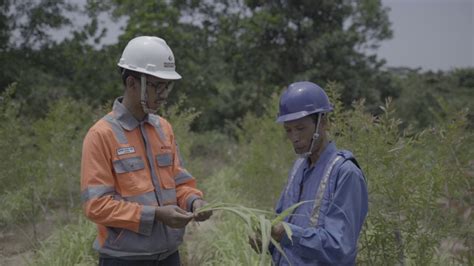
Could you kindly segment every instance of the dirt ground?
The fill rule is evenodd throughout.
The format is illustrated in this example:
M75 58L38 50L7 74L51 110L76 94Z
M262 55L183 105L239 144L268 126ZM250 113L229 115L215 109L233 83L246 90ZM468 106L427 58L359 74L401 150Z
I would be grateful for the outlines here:
M32 265L27 263L33 258L34 254L33 249L52 234L56 228L55 224L58 224L58 221L65 221L67 216L65 212L61 211L57 211L54 213L47 214L45 220L36 223L35 227L30 223L25 224L13 225L4 228L0 228L0 266L21 266Z
M34 256L34 246L39 244L50 236L56 228L55 224L60 223L57 221L63 221L63 224L67 219L64 212L47 215L46 220L36 223L36 240L32 224L12 225L7 228L0 228L0 266L24 266L31 265L31 261ZM210 221L202 223L193 223L188 226L187 234L185 236L185 242L182 248L184 249L183 265L196 265L200 260L199 256L193 253L195 246L201 244L193 239L195 235L204 234L214 226L215 219L211 219ZM458 256L460 252L466 252L467 249L459 239L453 238L442 239L437 252L437 256L448 257L454 257ZM463 215L467 220L471 219L472 207L469 207Z
M32 250L34 247L34 240L26 235L32 235L33 230L26 227L23 229L17 228L3 229L0 233L0 266L20 266L27 265L33 254Z

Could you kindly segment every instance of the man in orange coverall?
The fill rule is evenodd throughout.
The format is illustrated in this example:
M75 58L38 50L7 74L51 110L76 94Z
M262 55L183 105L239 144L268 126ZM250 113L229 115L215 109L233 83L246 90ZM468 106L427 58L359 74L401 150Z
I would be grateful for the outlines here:
M99 265L180 265L178 246L182 241L185 227L191 220L200 221L208 220L212 212L193 213L207 203L202 199L203 193L196 188L196 181L184 168L172 128L168 121L154 113L164 102L173 86L173 82L182 78L175 70L174 55L165 41L159 37L141 36L129 41L118 64L124 86L124 95L115 100L113 110L92 126L85 137L83 145L81 177L81 198L85 215L97 225L98 235L92 247L100 253Z

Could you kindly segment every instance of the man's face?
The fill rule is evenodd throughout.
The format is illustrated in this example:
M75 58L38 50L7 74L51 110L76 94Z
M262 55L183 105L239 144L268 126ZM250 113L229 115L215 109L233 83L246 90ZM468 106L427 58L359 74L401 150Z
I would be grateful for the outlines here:
M147 75L146 78L146 91L148 100L147 104L149 109L158 109L161 105L165 104L169 94L173 88L173 81L159 78ZM136 83L138 95L139 100L140 98L140 77L133 76L135 79Z
M173 81L161 79L153 76L147 76L146 80L146 84L148 99L147 103L149 108L154 109L158 109L161 105L165 104L167 98L173 86Z
M284 122L284 128L286 132L287 136L290 140L296 153L298 154L302 154L308 151L310 147L312 138L315 131L316 124L311 116L307 116L293 121Z

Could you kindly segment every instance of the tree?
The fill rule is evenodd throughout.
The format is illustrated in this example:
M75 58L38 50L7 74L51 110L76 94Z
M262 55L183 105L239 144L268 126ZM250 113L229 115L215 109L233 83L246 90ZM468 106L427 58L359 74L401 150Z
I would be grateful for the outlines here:
M85 98L96 104L104 102L114 92L111 88L109 76L104 75L103 70L107 69L108 57L107 48L100 52L94 46L92 41L98 42L104 35L106 31L99 32L97 14L91 12L85 13L84 6L63 0L52 1L46 0L26 0L22 1L3 1L0 5L0 40L2 40L0 48L0 63L5 66L0 74L0 87L2 91L13 82L17 82L17 88L14 97L26 102L21 112L37 118L46 113L48 106L47 102L56 100L65 96L71 96L77 98ZM54 30L69 29L71 34L65 39L58 42L54 35ZM89 20L82 26L75 26L69 17L80 16ZM100 90L94 87L98 85L102 86Z
M444 120L452 114L464 108L469 108L468 117L468 126L474 127L474 68L467 68L465 69L457 69L447 72L434 72L430 71L421 73L417 70L409 70L402 71L392 70L394 74L394 79L398 87L402 88L399 98L396 103L399 107L399 113L402 119L406 121L405 126L410 124L418 129L422 129L439 123Z
M112 8L115 17L126 16L129 20L119 45L123 47L131 37L141 34L151 34L161 36L168 41L176 55L178 70L184 74L177 90L187 94L191 104L204 112L198 121L198 128L222 128L223 121L239 119L248 111L259 113L263 112L262 104L274 92L291 82L303 79L314 81L324 86L329 80L336 80L345 85L341 100L348 105L355 99L365 97L370 106L375 106L388 95L396 95L396 91L388 76L380 71L380 66L384 64L374 56L367 56L362 50L377 48L378 42L391 36L387 12L379 0L349 1L342 0L334 1L325 0L313 1L240 1L236 0L200 1L118 1L110 0L101 7Z
M7 1L0 2L0 63L4 66L6 66L0 74L0 87L3 92L7 85L19 79L21 70L28 65L28 58L34 48L38 48L47 43L52 42L46 31L71 23L69 19L59 10L70 10L74 7L64 1L48 1L44 0L38 1L29 0L19 1Z
M323 86L329 81L338 81L343 85L342 102L348 106L354 100L364 97L372 111L386 96L397 96L397 90L390 76L379 69L384 63L362 51L377 48L378 42L391 36L386 10L378 0L348 1L344 0L292 1L191 0L169 1L133 1L127 0L87 1L86 6L71 6L64 1L30 1L29 5L6 2L7 10L15 8L20 12L15 16L31 15L28 26L22 31L24 44L10 50L2 55L2 60L19 62L10 70L6 70L0 78L0 85L4 86L15 80L19 81L17 93L29 99L31 107L46 99L54 99L66 95L88 99L93 104L102 103L120 94L120 80L115 68L121 52L130 39L139 35L153 35L163 37L173 50L177 59L177 67L183 78L177 85L174 93L187 95L187 103L203 113L194 125L195 130L222 129L226 121L236 122L248 112L262 114L264 104L273 92L278 92L286 85L297 80L311 80ZM126 18L127 22L118 44L98 48L90 42L100 40L105 31L98 26L98 14L105 11L115 19ZM69 12L77 12L89 18L89 22L82 28L76 30L72 37L60 43L52 42L47 33L48 27L60 27L71 22L65 16ZM24 27L14 23L8 26L9 33L17 27ZM5 18L11 13L3 12ZM170 100L179 99L174 95Z

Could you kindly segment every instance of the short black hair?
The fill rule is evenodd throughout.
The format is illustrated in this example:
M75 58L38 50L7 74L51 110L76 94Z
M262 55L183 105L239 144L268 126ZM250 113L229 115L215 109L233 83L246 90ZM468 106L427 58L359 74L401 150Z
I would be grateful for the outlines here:
M127 76L140 77L141 73L127 69L120 67L118 69L122 79L123 84L126 85L126 79L129 77Z
M316 125L317 125L318 121L319 113L313 113L315 114L311 114L310 116L313 120ZM323 117L326 116L326 113L321 113L321 119L325 118Z

